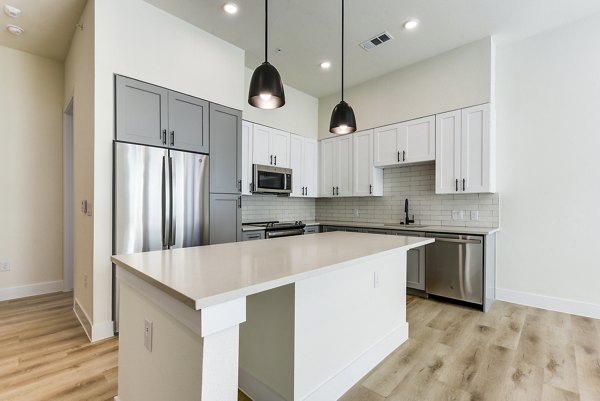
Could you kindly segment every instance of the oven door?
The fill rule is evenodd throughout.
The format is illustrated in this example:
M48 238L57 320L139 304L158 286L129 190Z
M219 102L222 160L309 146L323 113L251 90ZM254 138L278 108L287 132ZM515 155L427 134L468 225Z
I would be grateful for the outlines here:
M287 194L291 193L291 169L270 166L256 165L255 163L253 170L254 193L261 193Z

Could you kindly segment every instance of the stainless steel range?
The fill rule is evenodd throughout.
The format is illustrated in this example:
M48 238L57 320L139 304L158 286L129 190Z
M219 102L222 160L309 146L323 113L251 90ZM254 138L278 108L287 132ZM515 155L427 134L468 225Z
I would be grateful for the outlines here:
M265 237L266 239L283 237L299 235L304 235L304 229L305 225L302 221L286 222L270 221L267 222L244 223L244 225L249 225L263 227L265 228Z

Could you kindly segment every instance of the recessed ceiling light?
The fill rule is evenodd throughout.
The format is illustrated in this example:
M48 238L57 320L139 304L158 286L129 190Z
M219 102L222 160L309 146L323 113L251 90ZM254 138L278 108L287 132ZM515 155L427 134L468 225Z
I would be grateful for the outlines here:
M223 7L223 9L226 13L231 14L236 14L238 10L238 6L234 3L226 3Z
M7 25L7 30L12 34L16 36L19 36L23 34L24 32L24 31L21 27L14 25Z
M5 5L4 8L4 10L5 14L11 17L16 18L20 16L21 12L21 10L15 7L9 5Z
M415 19L407 21L406 21L403 26L404 28L408 30L412 30L416 28L419 24L419 21Z
M320 65L321 69L325 69L325 70L330 68L331 66L331 62L327 61L323 61Z

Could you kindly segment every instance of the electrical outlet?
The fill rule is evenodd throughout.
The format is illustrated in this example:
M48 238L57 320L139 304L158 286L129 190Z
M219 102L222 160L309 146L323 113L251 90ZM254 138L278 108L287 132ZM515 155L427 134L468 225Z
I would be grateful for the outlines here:
M452 213L452 220L463 220L464 218L464 211L459 211L453 210Z
M84 274L83 278L83 282L84 288L87 288L88 284L88 275L86 274Z
M153 326L153 322L146 319L145 318L144 337L144 344L147 350L151 352L152 352L152 346Z
M80 205L80 209L82 213L87 214L88 210L88 201L86 200L82 200Z
M476 221L479 220L479 212L477 211L471 211L470 214L470 218L472 221Z
M354 216L358 217L359 215L359 209L355 208L357 209L353 209L353 212Z
M379 273L376 271L374 271L374 275L373 282L374 288L378 288L380 283L379 280Z
M2 261L1 263L0 261L0 272L8 272L12 269L11 268L10 262L6 261Z

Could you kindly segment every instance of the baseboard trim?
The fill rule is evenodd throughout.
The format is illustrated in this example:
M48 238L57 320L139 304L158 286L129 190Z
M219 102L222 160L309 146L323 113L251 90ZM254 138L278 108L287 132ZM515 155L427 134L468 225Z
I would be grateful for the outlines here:
M0 288L0 301L3 301L33 296L57 292L63 292L63 280L58 280L56 281L44 282L15 287L4 288Z
M74 298L73 310L76 316L84 330L89 340L92 341L91 333L92 331L92 326L91 321L85 311L82 307L77 298Z
M287 401L280 394L276 392L270 387L242 368L239 368L238 385L239 389L247 395L250 399L258 401Z
M546 296L537 294L498 288L496 290L496 299L503 301L539 308L597 319L600 319L600 305L578 301L555 297Z
M78 300L75 297L74 302L73 310L75 314L83 328L90 342L94 342L109 338L114 336L114 325L112 321L98 323L92 324L90 319L86 312L82 307Z
M408 340L408 323L403 323L396 328L389 334L361 355L352 363L344 369L306 397L304 401L328 401L338 399L360 380L366 374L398 347Z
M108 321L104 322L93 324L92 329L92 337L91 341L93 342L100 341L105 339L110 338L115 336L114 329L114 325L113 321Z

